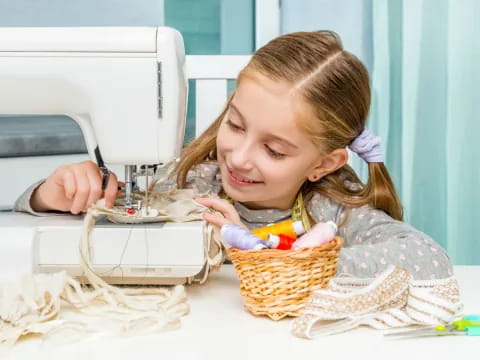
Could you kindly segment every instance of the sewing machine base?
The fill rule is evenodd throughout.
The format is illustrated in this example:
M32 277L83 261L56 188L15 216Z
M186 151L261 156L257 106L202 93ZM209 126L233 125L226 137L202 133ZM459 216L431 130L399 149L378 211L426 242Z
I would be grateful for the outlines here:
M91 260L94 272L110 283L127 284L169 285L185 283L187 279L200 273L205 261L204 254L203 223L199 221L186 223L120 224L108 223L104 220L100 220L91 231ZM64 271L82 280L82 273L79 265L80 255L80 240L83 223L83 216L59 216L37 217L25 214L5 212L0 214L0 269L8 271L7 266L15 257L25 263L24 270L32 272L53 272Z

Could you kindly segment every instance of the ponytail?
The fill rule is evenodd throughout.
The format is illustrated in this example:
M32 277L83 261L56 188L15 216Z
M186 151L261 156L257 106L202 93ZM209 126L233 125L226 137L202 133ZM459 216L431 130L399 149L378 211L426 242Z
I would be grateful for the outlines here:
M368 203L375 208L383 210L393 218L400 221L403 221L403 208L400 200L397 194L393 183L386 167L383 163L368 163L369 175L369 179L362 192L364 196L368 199Z

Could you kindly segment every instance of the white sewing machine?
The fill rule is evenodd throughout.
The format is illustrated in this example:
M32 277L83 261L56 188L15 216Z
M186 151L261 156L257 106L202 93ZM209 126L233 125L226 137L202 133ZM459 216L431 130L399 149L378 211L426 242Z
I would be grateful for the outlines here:
M95 153L97 146L106 166L125 165L126 207L136 207L128 200L138 175L147 175L150 166L164 163L178 156L183 143L187 92L184 45L180 33L170 28L0 28L0 114L66 114L81 126L91 160L98 160ZM127 225L99 224L92 231L93 261L96 272L112 283L154 283L158 284L181 283L200 272L205 261L202 222L180 224L166 223L133 226ZM0 213L0 266L3 272L8 271L8 262L21 261L33 272L50 272L66 270L73 275L79 276L78 246L83 218L76 216L60 216L38 217L17 213ZM20 244L16 242L20 235L31 240Z

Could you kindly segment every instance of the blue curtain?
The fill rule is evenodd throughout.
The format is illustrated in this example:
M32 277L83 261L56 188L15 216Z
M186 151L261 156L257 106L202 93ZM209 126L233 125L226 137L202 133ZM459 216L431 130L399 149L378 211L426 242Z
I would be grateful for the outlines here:
M477 145L480 132L480 45L478 40L480 35L480 1L474 0L373 0L373 70L372 79L373 101L369 127L381 135L386 146L386 163L396 184L406 210L406 220L414 226L435 238L448 252L455 264L480 264L480 192L480 151Z

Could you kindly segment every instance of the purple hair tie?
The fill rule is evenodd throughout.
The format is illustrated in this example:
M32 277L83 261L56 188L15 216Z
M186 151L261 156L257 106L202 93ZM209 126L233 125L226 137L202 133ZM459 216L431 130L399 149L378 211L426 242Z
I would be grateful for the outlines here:
M353 140L348 147L357 154L368 163L379 162L383 162L383 154L381 144L381 138L372 134L369 130L365 128L362 133Z

